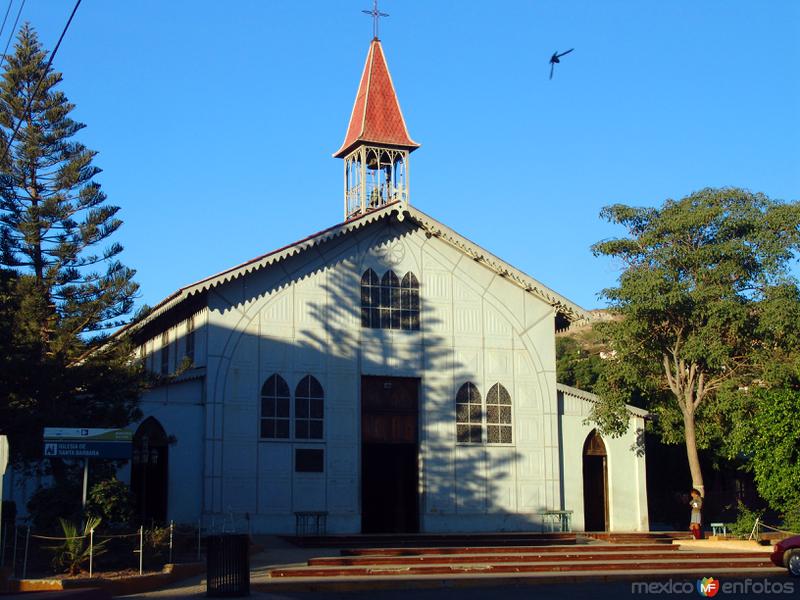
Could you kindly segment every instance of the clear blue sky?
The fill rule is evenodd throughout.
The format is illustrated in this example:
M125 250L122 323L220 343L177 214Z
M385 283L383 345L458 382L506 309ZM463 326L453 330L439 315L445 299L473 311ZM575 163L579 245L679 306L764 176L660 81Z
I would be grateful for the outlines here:
M411 203L588 309L602 305L596 294L616 281L619 266L591 255L590 244L620 232L597 219L602 206L616 202L651 206L707 186L739 185L777 199L798 200L800 185L800 6L798 0L551 1L382 0L380 9L392 15L381 23L381 39L412 137L423 146L411 156ZM342 164L331 156L342 141L372 32L370 18L360 13L372 0L306 1L84 1L54 63L64 75L63 91L77 106L74 116L88 125L78 139L100 153L95 163L104 170L98 179L126 222L117 238L126 248L122 261L138 271L142 303L155 304L177 288L318 231L342 220ZM51 50L73 5L72 0L29 0L23 12ZM548 56L573 47L549 82Z

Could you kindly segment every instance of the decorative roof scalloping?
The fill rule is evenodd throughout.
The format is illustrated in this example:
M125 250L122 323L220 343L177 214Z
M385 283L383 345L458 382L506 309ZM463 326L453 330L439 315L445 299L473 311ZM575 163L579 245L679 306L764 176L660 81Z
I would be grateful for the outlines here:
M576 397L580 399L595 403L600 401L599 396L590 392L560 383L556 384L557 391ZM631 414L644 418L651 418L651 413L643 409L627 404L626 407Z
M555 308L566 314L571 318L583 320L589 318L589 312L549 288L508 263L419 210L408 205L405 210L428 231L447 241L475 259L487 265L501 275L513 281L529 292L539 297Z
M412 151L420 145L411 139L399 102L383 51L379 40L374 39L370 46L354 104L344 142L333 157L343 157L359 142L368 142L405 147Z
M113 335L117 336L126 331L140 328L160 316L164 314L184 300L192 296L233 280L283 259L288 258L316 245L362 227L394 212L401 201L396 201L376 210L371 211L328 228L300 240L258 257L181 288L168 296L158 304L142 320L127 325Z
M426 214L400 201L397 201L321 231L296 242L179 289L159 303L145 318L118 331L118 335L130 329L138 329L171 309L194 294L201 293L304 251L319 244L397 213L400 220L406 215L428 232L449 243L544 301L574 319L589 319L589 313L577 305L482 248Z

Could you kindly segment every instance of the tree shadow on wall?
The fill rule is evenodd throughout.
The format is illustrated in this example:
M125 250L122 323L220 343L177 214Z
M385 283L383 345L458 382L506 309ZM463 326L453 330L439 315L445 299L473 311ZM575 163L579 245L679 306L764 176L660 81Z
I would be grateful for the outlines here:
M539 510L559 507L543 506L519 508L522 504L516 474L528 458L516 449L519 426L514 427L511 444L486 444L485 424L482 443L457 443L456 396L463 383L474 382L485 407L485 397L494 383L459 358L452 318L426 301L425 281L420 281L419 331L362 327L361 276L370 267L380 276L390 269L401 270L391 249L398 241L412 247L413 224L393 224L389 233L375 225L362 228L353 244L339 236L210 293L230 327L209 326L210 353L220 358L207 368L209 380L217 383L208 389L208 414L204 513L206 520L246 520L257 531L287 529L297 511L327 511L329 527L338 521L340 530L357 528L362 508L362 470L361 376L419 378L418 454L417 458L419 523L422 531L502 531L539 530ZM297 386L308 374L320 381L324 394L324 433L321 440L297 438ZM264 437L265 407L262 388L272 375L281 375L289 389L288 413L280 415L289 431L287 437ZM298 450L323 449L322 472L299 472ZM511 392L512 411L516 411L511 378L502 382Z

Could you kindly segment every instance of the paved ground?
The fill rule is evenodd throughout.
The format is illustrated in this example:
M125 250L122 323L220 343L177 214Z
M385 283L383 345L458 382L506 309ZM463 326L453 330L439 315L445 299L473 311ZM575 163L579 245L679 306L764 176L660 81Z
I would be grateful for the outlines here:
M250 597L277 600L336 600L340 599L373 600L478 600L486 598L492 600L518 600L535 598L562 600L608 600L667 597L703 598L696 589L697 575L682 577L665 576L645 582L648 587L644 593L634 593L631 581L599 582L575 582L519 585L494 585L484 580L481 587L465 587L454 584L449 587L426 589L351 591L298 592L267 593L254 591ZM251 582L267 581L267 570L276 565L303 564L311 557L338 555L338 550L321 548L305 549L293 546L275 537L264 537L257 540L265 549L253 557L251 563ZM722 584L738 585L739 591L726 592L725 588L716 596L717 600L761 598L796 598L800 596L800 580L781 574L763 577L743 578L721 578ZM206 598L205 575L178 582L163 590L149 593L123 596L129 600ZM31 599L30 594L24 595L0 596L0 600ZM55 598L61 594L46 593L43 598Z
M349 592L308 592L275 594L254 592L250 597L277 600L337 600L341 599L364 600L475 600L491 599L498 600L528 600L535 598L562 600L617 600L621 598L637 599L641 598L672 597L698 598L703 597L696 591L696 579L666 579L648 583L657 585L651 593L633 593L631 582L585 583L575 583L467 588L453 588L426 590L404 590ZM791 579L788 575L752 579L748 589L746 579L735 579L721 581L751 591L738 593L719 593L716 597L720 600L741 600L757 598L796 598L800 589L800 581ZM205 586L189 585L173 589L127 597L128 599L163 598L205 598ZM754 585L769 586L771 592L752 592ZM779 586L785 593L773 593ZM670 580L674 590L669 591ZM786 590L790 584L793 591Z

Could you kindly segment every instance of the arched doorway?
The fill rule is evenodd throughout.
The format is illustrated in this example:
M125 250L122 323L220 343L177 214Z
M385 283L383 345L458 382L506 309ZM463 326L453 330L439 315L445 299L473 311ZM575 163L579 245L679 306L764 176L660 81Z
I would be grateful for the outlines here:
M152 416L141 423L134 435L131 471L131 489L136 503L136 514L141 523L166 522L168 485L168 438L161 424Z
M587 436L583 449L583 488L584 510L584 530L589 531L608 531L608 493L607 470L607 455L605 445L598 431L594 430Z

